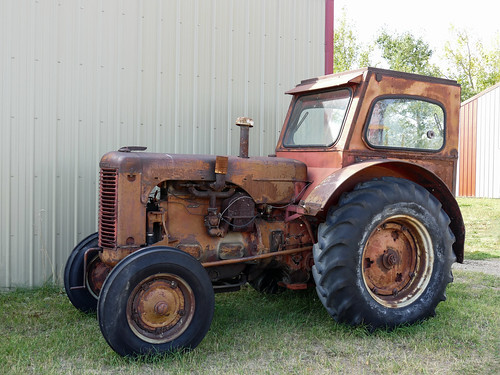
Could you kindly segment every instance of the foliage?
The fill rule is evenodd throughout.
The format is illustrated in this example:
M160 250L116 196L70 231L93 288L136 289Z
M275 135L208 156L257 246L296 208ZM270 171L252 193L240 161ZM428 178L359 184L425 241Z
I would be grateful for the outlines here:
M334 72L340 72L359 68L371 65L370 62L370 55L373 49L372 47L367 47L359 44L356 40L355 28L353 25L352 20L348 20L344 9L343 8L341 18L337 20L334 36Z
M481 40L475 39L468 33L466 29L458 29L452 26L452 32L456 35L456 40L447 42L445 46L445 58L449 65L448 72L449 77L458 81L462 87L462 102L500 81L500 34L497 34L496 42L491 51L487 50L484 46Z
M441 74L438 67L430 63L433 52L429 45L421 38L417 38L409 32L405 32L401 34L394 33L390 33L386 30L382 30L376 40L376 44L381 50L382 56L387 62L390 69L400 71L435 76L440 76Z
M430 61L436 53L427 42L407 31L402 33L393 33L383 29L376 34L374 46L365 46L357 41L356 29L353 21L347 18L345 9L343 9L341 17L336 22L334 45L334 72L339 72L367 66L387 65L389 69L439 77L445 77L456 80L462 87L462 102L500 81L500 33L496 35L496 39L490 48L486 48L480 40L472 37L466 29L450 27L455 39L445 43L444 51L440 55L440 67ZM372 54L378 55L378 51L383 60L382 62L373 62Z

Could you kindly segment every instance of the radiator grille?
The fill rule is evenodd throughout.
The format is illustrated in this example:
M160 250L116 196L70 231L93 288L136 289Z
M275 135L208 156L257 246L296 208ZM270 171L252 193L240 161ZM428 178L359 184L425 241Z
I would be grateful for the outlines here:
M99 213L99 246L103 248L116 248L116 237L117 201L117 171L114 169L101 169L100 174L100 190Z

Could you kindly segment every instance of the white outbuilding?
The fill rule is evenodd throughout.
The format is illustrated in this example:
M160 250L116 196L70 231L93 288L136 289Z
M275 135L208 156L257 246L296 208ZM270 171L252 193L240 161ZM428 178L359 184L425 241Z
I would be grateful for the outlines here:
M251 132L250 155L266 155L273 152L290 99L283 93L303 79L322 75L333 56L331 49L325 57L325 39L333 35L332 0L285 1L281 0L148 0L30 1L6 0L0 2L0 127L1 133L0 162L0 288L40 285L48 281L60 282L66 260L75 244L97 229L98 164L102 153L129 145L147 146L149 151L174 153L237 154L239 131L233 124L238 116L254 118L255 126Z

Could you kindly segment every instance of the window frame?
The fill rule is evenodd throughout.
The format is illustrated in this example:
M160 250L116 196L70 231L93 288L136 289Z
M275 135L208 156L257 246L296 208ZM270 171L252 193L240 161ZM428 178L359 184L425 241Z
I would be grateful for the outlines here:
M344 129L348 113L349 113L353 98L353 89L350 87L340 87L333 90L329 89L325 90L320 90L313 92L306 92L302 94L297 96L295 100L292 108L290 112L290 117L283 135L282 145L284 148L295 149L321 149L330 148L336 145L341 137L342 133ZM291 123L292 115L294 112L297 104L302 97L315 95L324 93L335 92L340 91L349 91L349 99L336 139L334 139L332 143L327 145L291 145L286 143L287 137L292 128Z
M409 151L412 152L439 153L445 148L447 141L447 113L444 105L439 101L416 95L392 94L390 95L385 95L379 96L372 100L368 114L365 121L363 136L363 140L369 148L379 150ZM385 99L412 99L434 104L440 107L443 112L443 143L439 149L429 149L415 148L391 146L382 146L370 144L368 137L369 123L372 117L375 106L378 102Z

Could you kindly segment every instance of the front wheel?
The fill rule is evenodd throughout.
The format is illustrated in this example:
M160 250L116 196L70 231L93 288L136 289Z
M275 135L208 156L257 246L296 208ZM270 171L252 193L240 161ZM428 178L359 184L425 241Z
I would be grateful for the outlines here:
M67 261L65 266L64 277L64 285L66 293L72 304L78 309L84 312L95 312L97 307L97 301L103 283L112 268L103 263L100 259L97 251L93 252L88 252L90 249L98 247L98 233L93 233L84 239L74 248ZM85 259L87 263L85 266ZM84 276L84 269L86 273Z
M448 283L452 281L451 266L455 259L452 249L454 237L449 227L450 220L441 207L441 203L424 188L410 181L396 178L385 178L360 184L353 191L342 198L335 210L329 212L326 222L318 227L318 241L313 250L315 262L313 272L319 297L331 316L338 321L353 324L363 323L373 327L392 327L402 324L409 324L432 316L438 303L445 299L445 290Z
M98 304L98 318L102 334L110 346L119 354L125 356L132 356L171 352L176 350L193 349L201 342L210 327L214 311L214 292L209 276L203 267L195 258L177 249L166 247L150 247L133 253L121 261L112 271L103 286Z

